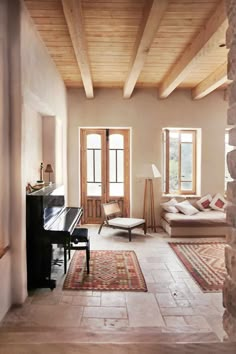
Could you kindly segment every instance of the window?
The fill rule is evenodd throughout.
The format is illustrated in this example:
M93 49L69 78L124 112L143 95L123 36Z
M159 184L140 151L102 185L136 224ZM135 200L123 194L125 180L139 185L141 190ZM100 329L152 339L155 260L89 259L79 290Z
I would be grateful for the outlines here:
M164 156L163 160L164 164L164 169L163 189L164 193L171 194L196 194L196 137L197 133L196 130L167 129L166 129L164 129L163 134L163 150Z
M227 182L229 182L233 180L230 175L228 170L227 161L227 153L231 151L232 149L233 151L233 147L230 145L229 144L229 134L228 130L226 130L225 135L225 192L227 189Z

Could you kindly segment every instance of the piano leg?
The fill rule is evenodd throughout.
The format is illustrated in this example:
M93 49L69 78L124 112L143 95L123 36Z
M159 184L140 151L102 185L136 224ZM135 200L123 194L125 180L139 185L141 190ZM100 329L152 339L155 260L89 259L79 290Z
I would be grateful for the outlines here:
M64 274L66 274L67 270L67 248L65 244L64 246Z

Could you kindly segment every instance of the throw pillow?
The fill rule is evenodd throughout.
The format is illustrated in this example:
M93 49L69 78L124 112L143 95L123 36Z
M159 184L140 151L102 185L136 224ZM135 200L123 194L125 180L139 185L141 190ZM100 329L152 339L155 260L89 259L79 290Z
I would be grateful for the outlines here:
M212 196L210 194L206 194L208 195L202 197L201 199L196 202L196 203L200 210L206 211L204 210L209 210L210 204L212 200Z
M174 206L179 203L177 201L175 198L173 198L167 202L161 204L161 207L166 211L172 213L177 213L179 212L177 208Z
M182 201L184 202L179 203L175 206L179 211L186 215L193 215L199 212L199 210L197 209L187 201Z
M217 193L212 200L210 204L210 207L214 210L218 210L224 212L224 208L226 207L227 202L224 198L220 193Z

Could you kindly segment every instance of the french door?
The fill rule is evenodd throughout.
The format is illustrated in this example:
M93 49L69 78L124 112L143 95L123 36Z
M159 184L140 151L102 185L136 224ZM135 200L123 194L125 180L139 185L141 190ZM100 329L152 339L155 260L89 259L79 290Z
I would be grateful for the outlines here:
M111 201L118 201L121 209L124 216L129 216L130 208L130 163L129 130L125 129L81 129L80 143L81 149L81 199L84 212L83 223L100 223L102 219L101 204Z

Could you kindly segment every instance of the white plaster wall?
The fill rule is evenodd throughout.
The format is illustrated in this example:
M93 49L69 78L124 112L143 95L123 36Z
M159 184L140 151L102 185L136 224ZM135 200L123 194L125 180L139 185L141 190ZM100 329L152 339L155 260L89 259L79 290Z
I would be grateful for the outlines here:
M55 166L57 179L58 184L64 182L66 185L67 173L66 144L67 132L67 116L66 89L54 63L48 53L36 30L34 25L26 8L23 5L21 20L21 38L22 82L22 91L24 104L31 107L35 111L39 113L43 116L53 116L55 117L59 127L55 128L60 130L62 126L63 135L60 141L57 141L56 154L56 163L60 166ZM61 155L60 145L65 144L63 151Z
M224 101L222 92L216 92L199 101L193 101L189 91L179 90L173 93L168 99L160 100L156 89L137 89L131 99L122 99L122 90L112 89L103 89L95 90L95 97L92 101L85 98L83 90L77 89L69 89L68 94L69 129L68 138L69 192L69 205L79 205L79 150L78 127L132 127L132 160L131 183L133 216L142 216L142 211L144 186L142 181L138 177L142 172L144 164L154 162L162 172L162 151L161 136L162 128L169 127L202 128L202 149L201 194L219 192L224 193L224 129L226 125L226 118L227 102ZM156 196L157 204L159 203L161 194L161 185L160 180L155 180Z
M4 316L9 308L11 304L12 299L11 296L11 279L10 275L11 271L11 256L10 252L7 252L0 260L0 282L1 286L0 291L0 321Z
M66 92L64 84L35 29L23 2L19 0L0 0L0 4L9 5L10 22L8 44L9 42L9 57L6 61L9 66L10 77L9 92L5 90L7 86L5 82L4 91L10 99L10 118L5 114L6 122L10 121L10 135L11 154L7 150L5 180L8 180L7 164L10 160L11 173L9 185L11 186L10 199L11 221L7 235L10 240L10 252L6 253L0 260L0 320L12 303L22 303L27 295L26 253L25 200L25 189L27 181L38 179L37 165L42 156L42 124L39 120L39 115L51 115L56 117L59 127L55 129L64 132L57 141L59 145L56 161L58 161L57 170L58 182L67 182L66 148L67 126L67 111ZM5 123L3 133L0 138L8 139L7 126ZM6 200L1 198L1 206L3 201L9 214L9 208ZM7 183L4 192L4 199L7 195ZM2 160L0 160L0 171L2 171ZM7 64L5 63L4 72L7 72ZM7 18L6 10L3 18ZM0 116L3 110L0 106ZM3 10L0 6L0 15ZM0 29L0 38L2 31ZM60 149L63 144L63 150Z
M55 116L63 128L63 137L66 145L67 129L67 113L66 90L63 82L54 64L40 38L36 30L28 12L22 1L21 3L20 32L21 81L21 88L23 100L21 122L22 133L21 138L21 158L22 162L21 167L22 184L21 203L21 213L18 213L17 218L18 229L22 231L18 236L18 256L15 263L14 257L12 263L13 269L12 276L17 273L16 269L21 272L21 277L17 279L16 284L13 289L13 301L20 304L24 299L27 293L26 262L26 250L25 207L25 187L29 179L38 179L37 167L42 157L42 121L39 123L39 115L47 115ZM63 150L63 154L61 154L60 146L58 147L59 155L56 148L57 161L60 161L60 171L57 166L57 183L67 182L67 172L66 149Z
M10 241L10 229L9 225L10 205L10 185L9 181L10 177L10 156L9 121L9 87L8 83L9 79L8 74L8 60L7 53L8 49L7 26L7 0L0 0L0 245L6 247ZM7 311L11 302L11 258L9 250L0 260L0 321Z
M23 122L24 126L23 131L23 138L24 140L22 145L23 147L23 160L24 164L23 168L25 179L25 184L30 183L33 185L40 179L40 164L43 160L43 149L42 140L43 136L42 131L42 116L37 112L30 107L31 106L23 105L23 115L24 119Z

